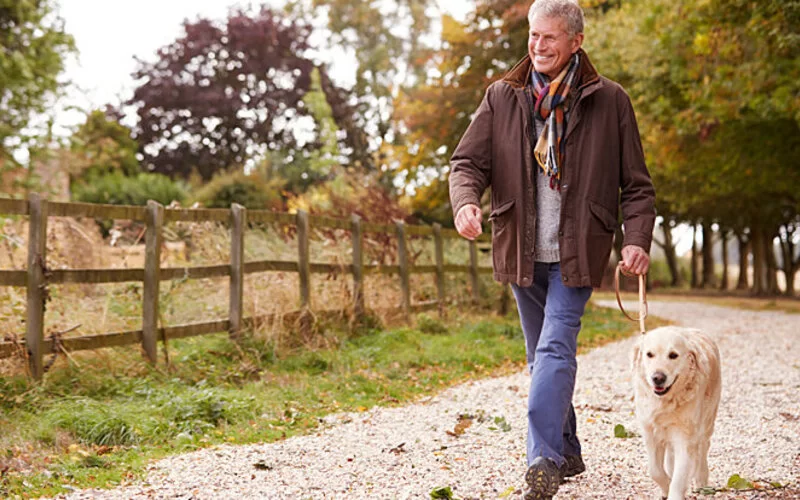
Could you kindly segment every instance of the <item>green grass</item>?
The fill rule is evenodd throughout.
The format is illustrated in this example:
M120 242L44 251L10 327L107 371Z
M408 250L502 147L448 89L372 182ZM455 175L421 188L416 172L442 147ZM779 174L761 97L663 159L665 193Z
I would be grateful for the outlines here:
M444 323L428 315L419 315L416 326L364 332L359 336L326 332L336 344L334 348L278 352L270 343L249 338L237 346L222 334L169 342L171 366L151 368L133 348L73 355L79 364L59 362L40 385L32 385L23 377L0 378L0 444L4 449L0 466L9 468L0 478L0 497L52 495L83 487L111 487L141 476L149 460L222 443L270 442L315 429L321 416L340 411L364 411L374 406L403 404L465 380L520 371L526 354L517 317L470 317ZM589 307L579 339L580 350L632 334L636 325L622 319L618 311Z

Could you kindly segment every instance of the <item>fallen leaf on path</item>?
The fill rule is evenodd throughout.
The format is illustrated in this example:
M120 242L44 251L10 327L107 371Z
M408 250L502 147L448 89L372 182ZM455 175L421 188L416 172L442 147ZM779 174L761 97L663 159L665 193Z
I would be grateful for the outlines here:
M252 465L258 470L272 470L273 466L269 464L268 464L263 460L261 460L257 462Z
M459 417L459 420L452 431L446 431L447 434L456 437L463 435L468 428L472 425L473 421L471 417Z

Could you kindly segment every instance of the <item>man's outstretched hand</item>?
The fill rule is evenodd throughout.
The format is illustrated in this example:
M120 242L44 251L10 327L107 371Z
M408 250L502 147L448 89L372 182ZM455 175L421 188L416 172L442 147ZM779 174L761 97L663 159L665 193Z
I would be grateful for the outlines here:
M649 255L643 248L633 245L629 245L622 248L622 270L627 273L631 274L640 275L646 274L649 268Z
M455 227L460 235L468 239L473 240L482 233L482 228L481 223L482 219L482 215L480 207L469 203L461 208L456 215L455 220Z

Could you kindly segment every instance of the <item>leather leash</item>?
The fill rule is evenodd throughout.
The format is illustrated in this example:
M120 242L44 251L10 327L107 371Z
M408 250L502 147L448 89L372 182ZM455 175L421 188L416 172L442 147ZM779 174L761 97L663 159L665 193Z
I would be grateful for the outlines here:
M648 314L648 307L646 299L646 295L645 274L638 275L639 293L639 315L637 319L629 315L624 309L620 295L620 274L621 272L627 276L633 276L632 274L625 272L622 268L622 261L617 266L615 272L615 281L614 279L616 297L619 307L623 314L630 320L639 322L640 330L641 334L646 334L645 321L644 321Z

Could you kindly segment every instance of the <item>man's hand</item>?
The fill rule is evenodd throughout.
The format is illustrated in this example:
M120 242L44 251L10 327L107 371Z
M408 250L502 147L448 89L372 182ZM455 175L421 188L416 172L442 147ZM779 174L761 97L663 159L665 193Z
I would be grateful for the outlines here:
M469 204L462 207L458 212L455 218L455 225L456 229L460 235L468 239L473 240L482 233L482 228L481 224L482 216L481 210L479 206L473 204Z
M643 248L633 245L629 245L622 248L622 270L628 273L639 275L646 274L649 268L649 255Z

